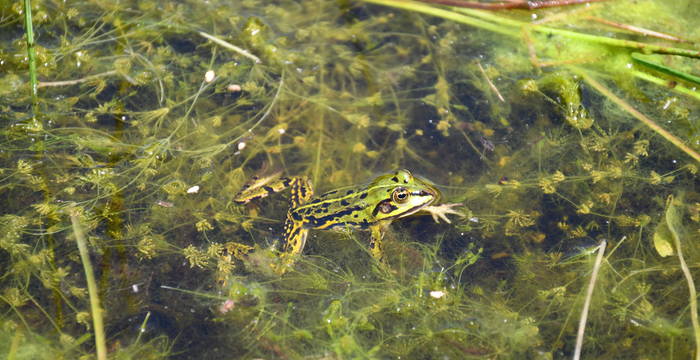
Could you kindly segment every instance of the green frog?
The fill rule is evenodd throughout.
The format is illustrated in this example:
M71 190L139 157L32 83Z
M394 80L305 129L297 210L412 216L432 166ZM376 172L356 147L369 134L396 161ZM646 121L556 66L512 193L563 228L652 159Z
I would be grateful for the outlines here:
M291 189L290 205L284 227L284 250L281 256L281 263L273 269L280 274L285 272L293 265L295 258L303 251L309 229L339 229L356 228L371 231L370 254L381 263L384 259L382 248L382 239L389 225L395 220L418 213L430 214L437 223L441 218L447 223L451 223L448 214L465 216L453 208L462 205L458 203L435 205L439 202L441 195L438 189L428 181L415 176L408 170L404 169L380 176L367 185L335 190L314 197L311 181L306 177L281 177L277 174L262 178L256 178L242 189L234 198L234 202L244 204L283 190L287 188Z

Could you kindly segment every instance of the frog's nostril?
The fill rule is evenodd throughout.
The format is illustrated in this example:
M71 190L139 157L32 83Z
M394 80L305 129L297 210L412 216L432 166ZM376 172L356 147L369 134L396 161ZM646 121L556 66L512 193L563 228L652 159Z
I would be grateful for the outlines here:
M429 190L422 190L418 192L413 194L413 195L422 196L435 196L435 194L433 191Z

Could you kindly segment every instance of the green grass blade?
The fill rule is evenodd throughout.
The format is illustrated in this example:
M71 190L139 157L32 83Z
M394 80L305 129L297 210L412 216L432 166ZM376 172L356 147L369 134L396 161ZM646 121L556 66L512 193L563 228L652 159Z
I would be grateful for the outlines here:
M27 46L29 69L31 93L35 103L38 95L38 85L36 65L36 55L35 44L32 21L31 3L30 0L24 0L25 25L25 29L27 41Z
M631 56L634 61L660 72L680 78L680 79L700 85L700 77L677 70L648 60L644 59L642 54L636 53L632 53Z

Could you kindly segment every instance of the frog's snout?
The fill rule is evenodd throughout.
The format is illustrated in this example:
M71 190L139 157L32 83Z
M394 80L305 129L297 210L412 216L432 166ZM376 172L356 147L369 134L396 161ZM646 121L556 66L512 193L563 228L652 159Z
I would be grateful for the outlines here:
M416 195L422 198L429 198L429 200L425 202L427 203L431 203L438 199L439 193L433 189L427 188L429 189L423 189L414 193L413 195Z

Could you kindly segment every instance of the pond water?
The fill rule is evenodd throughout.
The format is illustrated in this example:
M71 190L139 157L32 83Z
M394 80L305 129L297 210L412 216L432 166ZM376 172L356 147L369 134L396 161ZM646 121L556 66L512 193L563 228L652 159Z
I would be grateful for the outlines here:
M28 52L23 2L0 3L0 347L10 359L143 358L202 359L553 359L574 357L581 318L588 315L581 349L583 358L690 358L700 338L693 282L700 274L700 195L697 191L699 94L697 90L700 6L693 1L615 1L529 10L486 11L390 0L347 1L301 0L67 2L47 0L31 2L35 47ZM429 214L452 202L458 213L436 223ZM401 168L413 173L398 191L392 179ZM103 326L94 322L96 300L102 309ZM32 94L31 72L37 75L36 94ZM86 272L95 276L94 288L89 289ZM418 202L431 193L432 202Z

